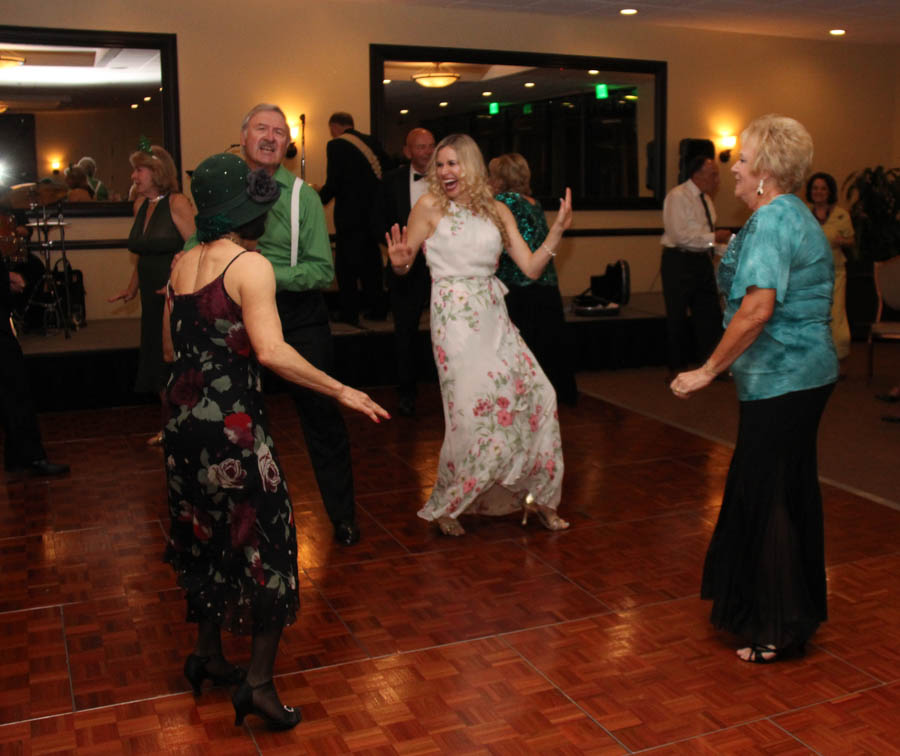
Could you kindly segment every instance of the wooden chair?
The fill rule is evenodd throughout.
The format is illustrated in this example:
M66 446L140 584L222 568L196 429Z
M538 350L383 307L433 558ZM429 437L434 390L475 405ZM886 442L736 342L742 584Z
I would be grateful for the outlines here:
M883 321L882 318L885 304L892 309L900 311L900 255L887 261L874 263L873 273L878 301L876 316L870 328L868 339L868 379L872 380L873 372L874 341L892 341L900 344L900 321Z

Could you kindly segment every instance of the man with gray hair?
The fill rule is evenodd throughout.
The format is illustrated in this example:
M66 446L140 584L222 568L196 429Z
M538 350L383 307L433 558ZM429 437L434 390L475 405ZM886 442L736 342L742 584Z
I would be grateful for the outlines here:
M324 213L317 192L282 165L290 140L290 131L283 111L275 105L259 104L248 113L242 124L240 140L245 160L252 169L264 169L281 187L280 197L268 213L265 232L258 241L259 251L272 263L276 280L276 300L285 340L316 367L328 373L333 372L333 346L325 300L321 289L329 285L334 277L334 268ZM354 545L360 536L355 516L355 499L348 433L342 416L334 400L307 389L294 386L291 390L306 440L309 454L326 511L333 524L335 539L343 545Z
M96 162L91 156L83 156L75 165L82 169L87 176L88 184L93 192L93 199L96 201L109 201L108 191L105 185L95 176L96 170Z

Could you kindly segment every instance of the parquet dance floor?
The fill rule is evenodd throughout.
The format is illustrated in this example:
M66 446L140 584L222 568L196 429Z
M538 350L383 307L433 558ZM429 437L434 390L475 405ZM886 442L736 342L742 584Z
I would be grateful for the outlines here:
M333 545L292 405L284 396L269 397L273 430L293 498L298 528L302 607L300 621L285 632L277 664L277 685L285 703L302 707L304 722L290 733L269 733L254 716L237 728L228 689L208 688L195 700L181 671L194 639L172 571L161 560L167 516L161 452L144 444L159 418L154 406L43 415L42 422L50 458L72 464L72 475L56 480L0 481L0 754L618 754L650 751L661 754L889 754L900 750L900 512L825 486L830 621L821 628L805 658L764 666L744 664L734 656L737 640L712 630L698 592L705 549L717 512L731 449L590 397L560 411L566 464L562 514L573 522L570 532L550 533L534 521L465 519L466 537L449 539L415 516L433 484L443 427L437 387L426 386L417 420L398 417L382 426L348 417L363 539L352 549ZM246 664L250 644L228 639L225 653ZM392 391L373 392L393 410Z

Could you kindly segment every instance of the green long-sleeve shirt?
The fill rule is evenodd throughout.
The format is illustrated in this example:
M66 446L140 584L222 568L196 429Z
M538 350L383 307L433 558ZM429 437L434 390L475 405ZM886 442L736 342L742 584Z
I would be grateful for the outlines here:
M297 265L292 268L290 264L291 246L291 197L295 175L280 165L273 177L282 189L280 195L274 206L269 210L265 232L258 242L259 251L272 263L275 273L277 289L297 292L324 288L330 285L334 277L333 258L323 208L317 192L306 182L302 186L299 195L299 236Z
M297 264L291 268L291 198L295 175L280 165L273 177L281 188L280 196L268 213L265 232L257 242L258 251L271 262L274 270L277 290L299 292L324 288L330 285L334 277L333 257L323 209L317 192L305 182L302 186L299 195L299 231ZM198 243L195 234L185 244L185 249L190 249Z

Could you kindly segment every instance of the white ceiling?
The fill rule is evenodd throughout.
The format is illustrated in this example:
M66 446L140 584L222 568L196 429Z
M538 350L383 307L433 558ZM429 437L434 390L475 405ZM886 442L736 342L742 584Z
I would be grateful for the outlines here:
M660 25L812 39L829 39L828 30L841 27L848 33L841 40L848 42L874 44L900 44L900 0L373 0L397 4L426 4L440 7L542 13L558 16L589 17L595 19L620 18L619 9L626 7L637 9L638 14L627 19L630 23Z

